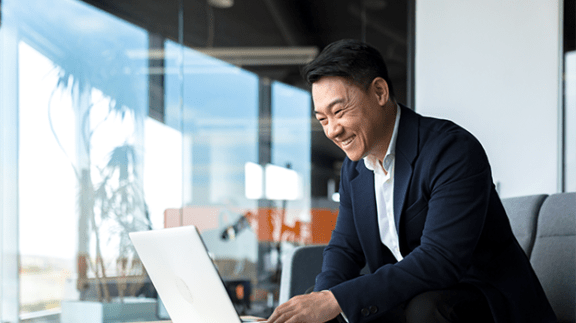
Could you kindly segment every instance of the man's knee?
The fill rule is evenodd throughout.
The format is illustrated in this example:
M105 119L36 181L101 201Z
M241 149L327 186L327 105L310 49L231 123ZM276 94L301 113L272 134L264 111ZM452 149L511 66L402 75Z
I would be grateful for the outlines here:
M443 291L429 291L418 295L408 302L405 309L406 323L443 322L450 320L449 308L447 308L445 300L445 295L443 295Z
M458 285L451 289L430 291L418 295L408 302L405 308L406 323L435 322L465 322L467 323L480 322L484 323L493 321L490 308L484 296L480 291L473 287L468 285Z

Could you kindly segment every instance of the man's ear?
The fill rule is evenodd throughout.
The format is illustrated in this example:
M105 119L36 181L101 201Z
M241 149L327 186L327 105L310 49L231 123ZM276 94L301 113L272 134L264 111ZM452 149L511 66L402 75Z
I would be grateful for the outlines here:
M372 86L374 93L376 96L378 102L381 106L385 105L387 101L388 101L390 96L389 92L389 88L387 83L384 79L380 77L376 77L372 82L371 86Z

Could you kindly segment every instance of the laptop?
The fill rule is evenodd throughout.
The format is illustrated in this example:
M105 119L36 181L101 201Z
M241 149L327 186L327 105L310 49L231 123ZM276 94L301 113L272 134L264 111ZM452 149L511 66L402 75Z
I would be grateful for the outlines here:
M209 256L208 252L199 232L195 226L184 226L173 228L137 232L133 232L129 234L135 248L173 323L184 323L188 322L203 323L228 323L255 322L254 318L241 319L236 310L228 294L224 284L214 264Z

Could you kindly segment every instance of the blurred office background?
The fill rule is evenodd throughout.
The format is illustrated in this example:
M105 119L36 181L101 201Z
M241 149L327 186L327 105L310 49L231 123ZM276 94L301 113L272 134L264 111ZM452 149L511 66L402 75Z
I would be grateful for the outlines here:
M485 147L492 164L495 183L502 197L576 190L576 91L575 0L517 2L440 0L301 0L140 0L0 0L0 322L60 322L66 310L85 303L116 304L132 303L150 308L150 315L157 315L156 295L131 245L128 232L194 224L200 231L239 313L267 316L277 304L282 257L296 246L327 243L337 215L339 173L344 154L326 138L314 118L310 92L299 71L327 44L342 38L360 38L380 49L386 61L399 101L421 113L454 120L475 134ZM145 317L124 316L103 321L131 321Z

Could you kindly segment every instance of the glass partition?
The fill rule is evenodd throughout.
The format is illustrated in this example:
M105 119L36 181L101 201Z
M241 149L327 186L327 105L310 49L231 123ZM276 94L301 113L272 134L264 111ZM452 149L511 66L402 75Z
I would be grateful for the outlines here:
M149 161L155 147L145 143L145 135L155 135L163 139L168 137L147 121L148 65L147 57L133 56L133 52L148 51L147 32L79 1L59 1L55 4L31 0L17 3L11 10L6 15L15 22L19 38L18 44L19 196L20 314L25 318L40 311L60 310L63 319L82 315L82 307L73 302L114 302L138 296L140 290L148 281L128 237L128 232L151 229L158 208L163 207L157 196L144 190L144 174L152 171L143 162ZM158 171L169 167L165 165L156 165Z
M9 59L16 65L9 72L3 67L3 79L17 80L16 84L0 83L3 97L13 97L12 102L3 101L2 111L12 111L18 123L10 138L17 143L17 179L3 184L6 189L14 189L18 192L17 207L11 212L2 212L2 219L16 219L18 236L2 246L3 253L11 246L18 246L18 293L2 293L2 321L55 319L65 322L83 321L85 308L81 305L89 303L125 303L138 297L140 303L148 303L148 309L133 317L125 314L124 320L156 319L156 295L128 237L128 232L164 228L164 209L181 206L182 186L182 131L148 117L150 84L150 75L159 72L149 68L149 32L80 1L50 1L26 0L22 1L2 1L1 29L3 65ZM3 146L2 155L16 153ZM2 277L4 287L8 277Z
M311 117L312 110L310 93L299 88L278 82L273 82L271 91L272 95L272 163L279 166L284 166L290 169L297 171L299 178L300 184L298 188L298 192L293 200L298 201L294 203L300 211L300 216L296 217L308 221L310 202L310 166L311 150L310 144L311 138Z
M310 243L312 234L310 225L311 219L310 201L311 147L311 98L309 92L278 82L273 82L271 90L272 104L272 132L271 161L273 165L287 168L294 171L295 185L290 185L290 179L279 178L275 184L282 188L283 192L276 201L283 214L282 219L283 229L275 240L287 241L295 245ZM283 254L290 250L291 245L284 246Z
M0 152L2 172L0 228L4 234L0 247L2 259L0 320L8 322L84 322L87 304L139 304L138 314L105 318L114 321L139 321L160 319L156 293L128 237L128 232L196 224L239 313L267 316L277 304L282 255L296 246L313 242L310 200L310 126L311 104L309 92L265 78L165 38L80 1L5 0L1 2L0 38L2 131Z
M184 189L182 222L176 225L193 224L198 228L221 276L225 283L236 284L242 288L242 292L233 293L239 313L246 312L251 307L250 296L251 287L257 283L258 242L255 228L250 224L255 224L258 202L245 195L245 164L258 162L258 115L259 81L256 75L190 49L184 49L183 106L184 161ZM167 217L167 224L173 227L172 219ZM231 285L229 290L237 291Z

